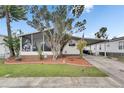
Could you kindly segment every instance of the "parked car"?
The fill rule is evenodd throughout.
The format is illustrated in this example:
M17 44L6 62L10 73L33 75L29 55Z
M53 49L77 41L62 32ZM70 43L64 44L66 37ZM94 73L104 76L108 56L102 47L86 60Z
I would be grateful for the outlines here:
M85 54L89 54L87 55L93 54L89 51L91 50L83 50L84 55Z

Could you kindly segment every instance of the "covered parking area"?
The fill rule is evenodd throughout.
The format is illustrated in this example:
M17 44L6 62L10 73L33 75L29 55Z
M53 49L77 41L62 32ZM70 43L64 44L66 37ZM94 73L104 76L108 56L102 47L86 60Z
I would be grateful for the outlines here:
M87 41L87 47L85 49L90 51L91 53L95 55L99 55L101 51L100 48L100 44L103 44L104 48L103 46L104 49L102 51L103 55L106 56L106 50L107 44L105 43L109 40L104 39L100 39L90 38L84 38L85 41Z
M87 47L85 47L85 50L91 51L90 52L91 55L93 53L95 55L99 55L100 51L101 52L99 48L100 46L98 45L103 44L104 48L103 46L104 49L102 51L104 56L106 56L106 42L110 41L106 39L102 39L90 38L83 38L86 42L87 40ZM72 37L75 39L79 40L82 38L78 37Z

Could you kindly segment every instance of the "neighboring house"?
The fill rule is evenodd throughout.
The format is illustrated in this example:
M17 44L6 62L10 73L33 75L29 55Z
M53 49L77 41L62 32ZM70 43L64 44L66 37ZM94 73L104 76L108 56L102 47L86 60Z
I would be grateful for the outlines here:
M106 40L106 41L93 44L90 45L85 48L89 50L90 50L96 55L112 56L124 56L124 37L118 37L120 38L115 38L110 40Z
M20 55L24 56L28 55L26 56L38 55L38 54L37 50L38 51L37 47L39 47L43 50L43 54L46 55L52 55L52 53L49 45L44 34L42 33L44 32L36 32L28 34L20 35ZM79 49L78 51L76 44L77 46L77 41L81 39L82 38L78 37L72 36L72 38L65 46L63 50L63 54L68 55L79 55ZM89 44L90 44L94 43L103 41L105 40L94 39L88 38L84 38L88 43ZM48 30L43 30L46 31Z
M0 36L0 58L8 58L10 54L8 47L5 46L5 42L2 40L7 36L1 35Z

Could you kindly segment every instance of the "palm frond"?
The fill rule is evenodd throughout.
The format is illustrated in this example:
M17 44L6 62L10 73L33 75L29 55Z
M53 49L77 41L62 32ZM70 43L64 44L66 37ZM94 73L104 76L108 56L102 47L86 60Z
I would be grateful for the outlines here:
M5 16L5 10L3 6L1 4L0 7L0 18L4 18Z

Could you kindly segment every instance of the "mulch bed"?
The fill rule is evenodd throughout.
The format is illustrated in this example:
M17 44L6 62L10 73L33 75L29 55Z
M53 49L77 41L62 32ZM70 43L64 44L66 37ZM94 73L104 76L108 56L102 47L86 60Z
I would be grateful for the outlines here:
M84 66L92 66L92 64L91 64L86 60L83 58L82 59L78 56L67 56L66 59L66 63L68 64L72 64Z
M9 58L5 60L4 64L69 64L73 65L82 66L90 67L93 65L89 63L88 62L88 61L82 58L82 59L78 56L66 56L62 58L58 58L56 61L52 61L52 58L49 58L35 61L32 60L31 62L31 60L29 61L26 60L26 62L23 58L22 61L16 61L15 58Z

